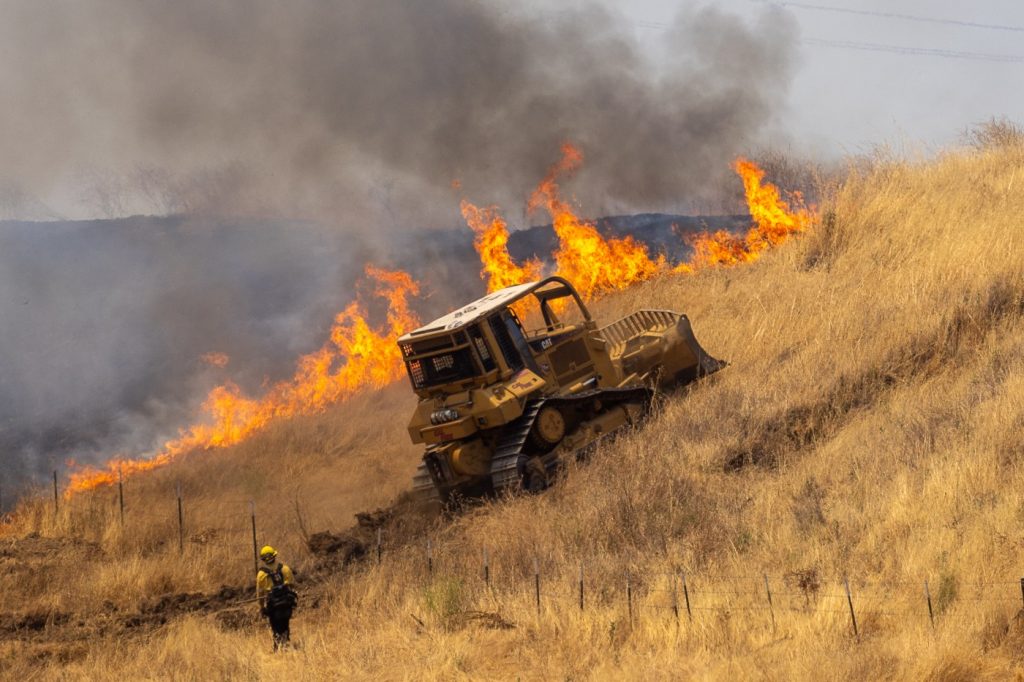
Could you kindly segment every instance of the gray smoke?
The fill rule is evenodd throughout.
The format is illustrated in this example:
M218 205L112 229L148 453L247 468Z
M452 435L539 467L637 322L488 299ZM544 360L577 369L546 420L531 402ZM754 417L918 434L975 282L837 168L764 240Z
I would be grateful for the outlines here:
M208 209L328 217L353 230L361 223L436 224L457 215L450 182L461 180L465 197L517 207L567 139L579 144L587 156L586 168L574 190L594 214L676 208L718 191L732 157L757 143L785 97L794 62L795 24L783 13L770 9L748 21L708 8L683 13L672 29L645 35L668 55L656 68L625 18L599 7L539 15L503 14L499 3L468 0L294 0L285 4L274 0L92 0L49 4L1 0L0 85L6 105L0 109L0 183L10 200L38 213L61 182L89 186L84 209L129 212L141 202L152 212Z
M11 483L44 477L51 468L62 468L67 457L90 463L112 455L146 453L193 420L202 397L216 384L231 379L250 392L258 392L267 377L275 379L290 375L295 357L321 345L334 315L350 298L360 253L346 250L340 233L311 224L172 217L62 223L0 223L0 349L0 482L9 492ZM231 360L221 369L201 359L207 353L226 353Z
M227 375L252 388L287 374L296 355L319 345L333 313L348 300L360 262L408 262L396 245L409 243L409 228L459 225L458 198L506 206L513 223L522 222L522 202L568 139L585 151L586 163L571 188L589 215L718 206L737 195L728 162L757 145L776 124L794 67L796 26L786 14L771 9L745 20L708 8L684 12L670 29L647 37L659 46L641 44L623 16L599 7L546 14L504 11L498 3L467 0L174 0L94 0L54 3L0 0L0 218L49 219L73 213L98 217L144 213L185 217L88 224L0 223L0 445L8 477L32 477L69 453L86 460L144 448L190 419L206 388L221 376L196 359L203 352L220 349L234 356ZM657 48L667 56L655 65L649 57Z

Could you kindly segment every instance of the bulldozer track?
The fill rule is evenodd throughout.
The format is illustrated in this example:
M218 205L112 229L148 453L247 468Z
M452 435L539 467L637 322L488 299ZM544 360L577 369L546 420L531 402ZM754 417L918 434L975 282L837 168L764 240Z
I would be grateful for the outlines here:
M542 398L529 402L521 417L508 425L499 440L491 468L492 484L495 492L520 489L529 456L524 450L531 430L542 407L549 405L568 405L581 403L597 398L606 404L639 401L643 403L649 403L653 395L651 389L644 387L597 389L568 396ZM549 474L559 465L560 460L556 455L546 459L545 464ZM589 443L579 450L585 450L593 443Z
M425 502L439 501L440 497L425 463L421 461L413 478L413 493L417 500Z
M527 403L523 413L519 418L507 425L502 435L499 439L491 465L491 474L493 489L497 492L518 487L521 477L521 470L520 457L525 460L522 450L538 413L547 400L539 399Z

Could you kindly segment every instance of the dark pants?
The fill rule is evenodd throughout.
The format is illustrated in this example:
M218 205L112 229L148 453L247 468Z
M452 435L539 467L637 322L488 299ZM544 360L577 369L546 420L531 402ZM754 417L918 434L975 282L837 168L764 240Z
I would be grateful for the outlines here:
M268 618L273 634L274 648L275 652L280 646L282 648L288 644L290 637L289 625L293 610L289 607L277 607L268 611Z

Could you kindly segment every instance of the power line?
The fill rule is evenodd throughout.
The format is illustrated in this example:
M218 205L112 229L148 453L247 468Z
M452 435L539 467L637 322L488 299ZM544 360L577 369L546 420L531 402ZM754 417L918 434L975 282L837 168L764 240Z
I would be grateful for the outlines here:
M934 48L922 48L850 41L827 40L811 38L801 39L801 44L814 46L831 47L864 51L884 52L893 54L923 56L933 56L947 58L1004 63L1024 63L1024 55L1017 55L969 52Z
M884 18L964 27L980 29L1016 32L1024 32L1024 27L1000 24L990 24L971 21L933 17L881 11L858 9L826 5L822 5L784 0L749 0L752 2L796 9L831 12Z
M829 47L862 51L873 51L908 56L929 56L956 59L1002 63L1024 63L1024 55L970 52L940 48L926 48L852 41L817 39L819 38L806 38L796 41L801 44L819 47ZM636 27L657 30L667 30L671 28L670 24L650 21L631 21ZM771 2L777 5L788 5L794 3L782 2ZM762 2L765 0L750 0L754 2ZM1013 27L1006 30L1019 30Z

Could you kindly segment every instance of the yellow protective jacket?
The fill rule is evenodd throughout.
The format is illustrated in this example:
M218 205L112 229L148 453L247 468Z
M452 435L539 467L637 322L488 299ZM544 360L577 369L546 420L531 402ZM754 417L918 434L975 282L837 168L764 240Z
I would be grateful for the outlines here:
M270 573L280 570L285 585L292 585L294 580L292 570L286 565L281 563L274 567L265 565L258 571L256 579L257 594L262 604L266 597L272 589L274 583Z

